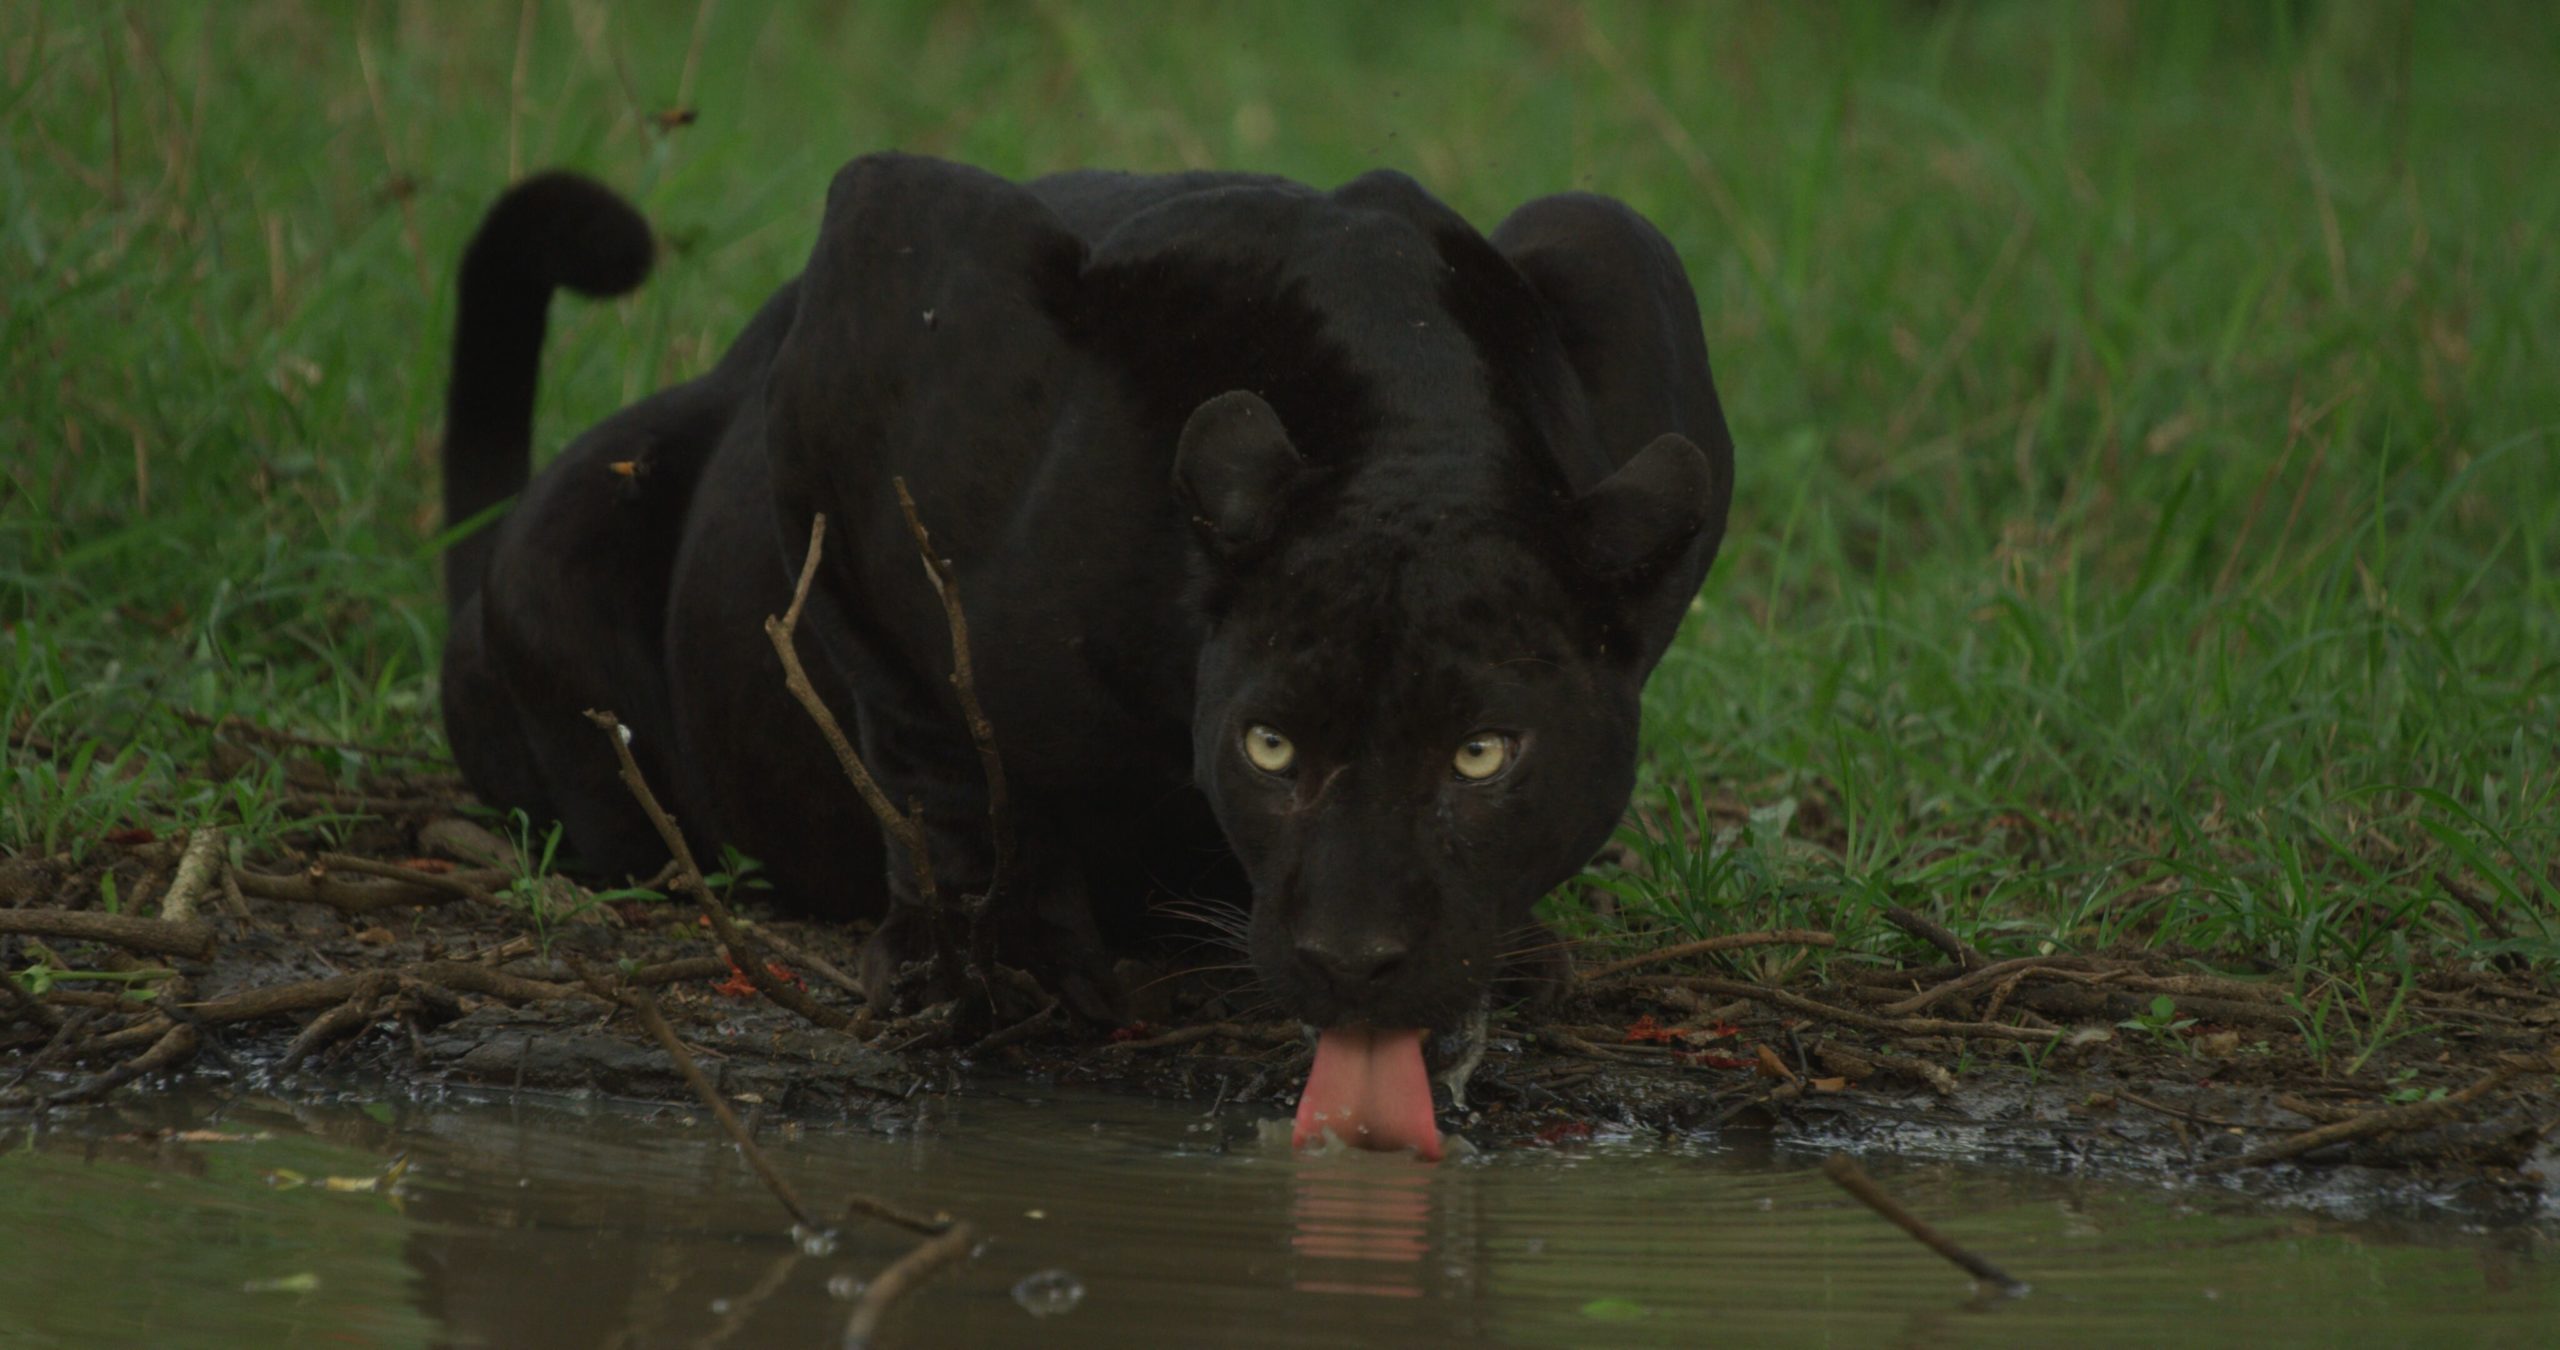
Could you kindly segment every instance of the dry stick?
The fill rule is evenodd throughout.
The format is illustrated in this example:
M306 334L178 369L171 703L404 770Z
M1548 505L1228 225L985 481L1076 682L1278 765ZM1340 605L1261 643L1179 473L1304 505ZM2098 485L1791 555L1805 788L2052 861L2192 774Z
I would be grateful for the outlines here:
M1957 978L1894 1003L1882 1006L1878 1011L1886 1015L1900 1016L1919 1012L1957 994L1966 993L2054 963L2058 958L2051 956L2034 956L1993 963L1977 968Z
M1884 916L1903 931L1928 943L1969 972L1989 964L1988 958L1971 947L1942 925L1905 907L1893 906L1884 910Z
M386 973L376 972L367 984L343 1002L316 1017L298 1033L276 1065L277 1072L289 1073L296 1069L314 1052L361 1028L372 1019L378 1000L398 982Z
M221 869L219 876L226 910L243 925L254 925L255 919L247 904L246 899L236 879L235 869L227 866Z
M721 956L678 958L633 970L623 977L625 983L634 986L649 986L698 980L723 980L730 974L730 963Z
M784 668L786 688L812 719L847 777L886 833L908 851L918 898L927 910L930 928L938 940L943 931L939 892L932 874L920 817L910 817L889 800L808 678L796 650L794 637L822 555L827 519L822 512L812 517L809 542L791 601L781 618L767 617L764 629Z
M1728 997L1748 999L1774 1007L1876 1031L1901 1035L1981 1036L1986 1038L2041 1043L2056 1041L2063 1034L2057 1029L2033 1029L1992 1023L1948 1021L1944 1019L1917 1017L1887 1017L1832 1005L1781 990L1765 988L1743 982L1701 976L1684 978L1689 986Z
M167 1025L166 1030L150 1047L127 1062L77 1085L65 1092L45 1099L46 1105L60 1105L93 1099L146 1074L176 1067L192 1056L201 1041L195 1026L181 1022Z
M714 1115L776 1197L802 1227L814 1231L819 1227L797 1194L776 1171L736 1115L699 1068L649 994L626 983L618 992L619 1002L632 1009L676 1065L680 1073ZM914 1215L871 1197L856 1194L847 1200L847 1213L871 1217L924 1235L942 1234L950 1225L947 1220ZM581 970L589 986L603 997L617 997L616 991L606 989L596 977Z
M212 959L217 937L211 925L195 919L181 922L132 916L52 909L0 910L0 936L13 935L43 936L104 943L132 950L201 961Z
M612 712L587 711L588 719L606 732L619 761L622 781L638 802L679 865L676 886L693 895L711 921L717 935L740 969L768 998L817 1025L832 1030L849 1026L850 1018L816 1003L805 991L774 976L716 894L709 889L683 835L655 797L632 754L627 731Z
M967 904L970 921L970 965L992 1007L995 1001L989 974L993 964L993 932L984 917L996 909L1014 865L1016 845L1003 762L977 692L968 625L950 563L937 555L902 476L892 478L893 489L927 575L944 611L954 662L949 679L958 696L967 729L979 759L988 796L988 813L994 856L985 891Z
M775 1169L732 1110L694 1061L658 1008L653 998L641 989L623 989L618 996L622 1005L632 1010L673 1061L680 1074L717 1119L760 1178L802 1229L815 1232L820 1227L789 1183ZM587 982L601 997L617 996L590 974Z
M161 904L161 919L171 922L186 922L193 920L198 902L214 873L222 842L222 833L217 827L201 826L191 832L174 876Z
M993 1031L963 1052L964 1058L977 1058L1017 1043L1033 1035L1057 1013L1062 1003L1052 996L1038 1011L1008 1027Z
M2229 1119L2161 1102L2118 1088L2111 1093L2116 1098L2147 1110L2196 1124L2225 1129L2245 1129L2264 1130L2275 1128L2267 1125Z
M327 870L349 872L397 881L488 904L503 903L480 883L483 878L494 881L506 879L505 874L494 870L453 873L432 872L348 854L324 852L316 858L320 867Z
M752 929L757 939L787 961L810 970L858 998L866 996L858 982L827 960L782 936L769 925L759 924Z
M2473 1084L2440 1099L2382 1108L2286 1137L2240 1155L2206 1162L2196 1169L2202 1175L2279 1162L2333 1144L2385 1134L2404 1132L2452 1122L2465 1114L2473 1103L2518 1075L2530 1071L2551 1072L2554 1066L2550 1061L2509 1061L2498 1066Z
M423 873L386 884L345 881L322 873L306 872L287 875L260 874L235 867L229 871L235 885L248 896L278 902L320 904L355 917L393 908L449 903L464 896L460 893L428 883ZM504 879L504 873L487 871L452 875L439 881L455 881L467 886Z
M207 1026L258 1020L292 1013L333 1008L355 996L369 982L386 976L411 979L447 991L480 994L518 1002L545 1002L568 998L588 999L594 996L582 988L508 974L468 962L442 961L369 972L339 975L255 989L183 1006L185 1015L196 1025ZM158 1018L102 1036L86 1048L92 1053L118 1049L156 1037L168 1028L165 1019ZM638 983L726 975L729 964L720 961L713 970L681 960L644 970L634 977Z
M871 1345L881 1323L895 1303L946 1265L967 1255L977 1238L973 1227L964 1221L956 1223L940 1236L920 1244L877 1276L863 1293L847 1324L842 1343L846 1350L864 1350Z
M1817 930L1787 929L1724 935L1658 949L1601 965L1578 973L1577 982L1586 985L1646 966L1729 950L1772 945L1836 946L1834 934Z
M1987 1260L1954 1242L1894 1200L1846 1154L1832 1154L1824 1161L1822 1169L1826 1177L1869 1208L1969 1274L2011 1296L2023 1295L2029 1287Z

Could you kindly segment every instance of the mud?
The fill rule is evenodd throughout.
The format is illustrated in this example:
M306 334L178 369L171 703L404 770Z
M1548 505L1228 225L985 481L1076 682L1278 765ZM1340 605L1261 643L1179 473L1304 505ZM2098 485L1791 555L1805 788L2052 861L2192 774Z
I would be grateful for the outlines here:
M841 973L856 966L860 927L757 914L749 891L735 896L767 973L806 993L833 1028L781 1008L749 983L687 901L602 897L558 879L498 894L521 868L455 817L450 784L405 778L319 803L383 816L309 837L309 849L220 863L179 908L209 939L204 958L41 933L64 914L96 914L111 883L125 915L161 914L184 884L187 841L136 832L75 867L60 859L0 862L0 935L9 969L51 973L0 1005L0 1120L172 1082L227 1082L285 1094L357 1081L675 1102L691 1097L667 1055L610 1000L613 985L647 985L721 1092L762 1120L904 1120L917 1100L996 1082L1096 1086L1288 1115L1308 1062L1300 1029L1253 1018L1253 992L1171 964L1127 966L1144 1020L1121 1028L1083 1027L1051 1005L990 1016L952 1003L896 1020L871 1018ZM2352 1214L2416 1207L2547 1223L2560 1215L2551 1187L2560 1101L2552 1080L2560 995L2526 976L2441 969L2402 992L2409 1032L2343 1062L2265 989L2148 951L1992 963L1953 944L1946 963L1905 968L1838 950L1765 987L1715 972L1732 954L1644 964L1495 1015L1480 1064L1442 1121L1482 1148L1565 1148L1622 1135L1745 1132L1803 1145L2232 1188ZM2366 1116L2341 1139L2264 1166L2243 1159L2305 1131Z

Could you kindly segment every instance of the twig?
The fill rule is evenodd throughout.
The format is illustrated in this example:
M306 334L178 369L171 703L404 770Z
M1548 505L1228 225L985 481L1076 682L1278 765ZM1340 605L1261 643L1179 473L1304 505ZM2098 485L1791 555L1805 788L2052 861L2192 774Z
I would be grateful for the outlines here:
M955 1223L948 1231L915 1247L875 1278L864 1292L847 1323L842 1343L846 1350L867 1350L891 1307L943 1267L966 1256L976 1241L976 1232L966 1221Z
M225 908L235 920L246 926L255 926L255 918L250 910L235 875L236 869L227 866L219 870L219 879Z
M2451 1122L2465 1115L2472 1104L2520 1074L2531 1071L2551 1072L2551 1062L2507 1061L2475 1082L2441 1099L2385 1107L2288 1136L2239 1155L2205 1162L2196 1169L2201 1175L2281 1162L2336 1143L2426 1128Z
M1980 1036L1985 1038L2044 1043L2055 1041L2063 1034L2057 1029L2033 1029L1993 1023L1961 1022L1919 1017L1888 1017L1831 1005L1785 991L1765 988L1743 982L1707 977L1688 977L1684 982L1694 988L1735 998L1743 998L1819 1018L1896 1035Z
M345 1001L317 1016L298 1033L276 1065L277 1072L290 1073L301 1065L312 1053L361 1028L371 1019L380 997L397 983L396 977L377 971Z
M1987 1260L1950 1239L1893 1199L1846 1154L1835 1153L1826 1158L1821 1169L1825 1176L1844 1191L1948 1261L2007 1296L2017 1297L2027 1292L2028 1286Z
M19 935L52 937L109 944L131 950L201 961L211 960L217 939L212 925L196 920L179 921L56 909L0 909L0 936Z
M1588 985L1643 967L1722 951L1770 945L1835 946L1837 941L1833 934L1817 930L1787 929L1723 935L1649 951L1579 972L1576 983Z
M623 977L626 983L635 986L652 986L698 980L722 980L730 975L731 964L726 958L715 956L678 958L633 970Z
M2153 1112L2196 1124L2225 1129L2245 1129L2266 1130L2274 1127L2219 1117L2153 1100L2119 1088L2111 1094L2118 1099Z
M727 1132L762 1180L801 1227L814 1231L819 1227L794 1189L771 1164L744 1125L701 1070L648 993L624 981L618 989L609 987L581 965L578 973L596 995L631 1009L676 1065L678 1071ZM913 1215L869 1196L857 1195L848 1198L846 1213L875 1218L924 1235L943 1233L951 1226L946 1219Z
M453 874L430 881L427 874L392 868L403 875L389 883L349 882L317 870L287 875L262 874L235 867L229 873L238 889L250 897L277 902L320 904L354 917L405 906L444 904L473 894L467 889L504 880L504 874L492 871ZM379 875L386 865L375 865L369 868L350 867L343 869Z
M659 1010L653 998L643 990L632 988L613 991L589 974L587 984L601 997L614 998L633 1011L674 1063L678 1071L733 1140L754 1171L802 1229L814 1231L820 1227L790 1184L780 1175L753 1140L738 1117L705 1076Z
M1937 922L1904 906L1891 906L1884 911L1884 917L1907 933L1927 943L1969 972L1989 964L1989 959L1956 936L1953 932Z
M168 1024L165 1031L150 1047L127 1062L77 1085L65 1092L44 1099L47 1105L65 1104L94 1099L147 1074L177 1067L194 1054L201 1040L195 1026L180 1022Z
M782 617L767 616L763 627L784 668L786 688L812 719L850 782L888 836L907 851L918 899L925 908L938 953L945 935L939 892L933 875L919 811L912 817L892 803L812 684L796 650L795 635L822 556L827 519L823 512L812 516L809 541L790 603Z
M1879 1009L1885 1015L1906 1015L1919 1012L1957 994L1966 993L2054 963L2058 958L2051 956L2034 956L1993 963L1976 968L1961 976Z
M492 882L505 879L505 874L494 870L478 872L438 873L343 853L321 853L317 859L320 868L332 871L349 872L397 881L488 904L504 903L481 884L483 877Z
M193 920L198 902L214 874L214 865L219 856L223 837L219 827L201 826L191 832L172 881L162 900L160 918L170 922L187 922Z
M785 961L806 968L858 998L866 996L858 982L830 962L784 937L767 924L757 924L752 929L757 938Z
M1038 1011L1007 1027L991 1032L963 1052L963 1058L977 1058L1017 1043L1034 1034L1054 1016L1062 1005L1057 998L1051 997Z
M628 732L613 713L589 710L585 716L606 733L619 762L622 781L650 820L679 866L676 885L694 896L742 972L771 1000L825 1029L843 1029L851 1023L846 1016L816 1003L807 992L778 978L766 969L760 952L737 925L726 906L706 883L682 832L659 804L631 752Z
M892 477L892 487L926 573L943 608L954 660L949 680L956 692L969 735L979 759L988 798L987 808L994 858L984 893L965 901L970 911L970 965L992 1006L994 997L988 973L992 965L993 930L984 922L986 914L996 910L1015 865L1016 843L1003 761L977 691L968 625L951 564L936 553L902 476Z

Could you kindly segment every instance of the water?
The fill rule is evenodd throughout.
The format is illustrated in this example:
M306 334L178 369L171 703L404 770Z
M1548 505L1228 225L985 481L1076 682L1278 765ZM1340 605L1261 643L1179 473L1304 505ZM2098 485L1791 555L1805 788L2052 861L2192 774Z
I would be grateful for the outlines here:
M930 1106L917 1129L767 1131L774 1159L817 1207L850 1188L971 1217L990 1237L975 1261L931 1285L893 1317L887 1343L920 1346L1742 1345L2550 1345L2560 1338L2560 1241L2531 1226L2472 1231L2450 1220L2353 1223L2207 1193L1871 1158L1869 1168L1914 1208L2033 1284L2026 1298L1996 1299L1834 1190L1803 1157L1735 1141L1716 1147L1621 1141L1499 1151L1434 1168L1393 1157L1298 1158L1260 1142L1251 1110L1206 1117L1180 1104L997 1085ZM829 1242L801 1240L709 1121L688 1113L569 1103L311 1105L141 1097L34 1135L0 1128L0 1346L833 1346L859 1287L906 1246L906 1235L854 1225ZM115 1135L147 1126L202 1126L259 1141L189 1144ZM369 1179L404 1152L410 1165L395 1194L329 1188L327 1178Z

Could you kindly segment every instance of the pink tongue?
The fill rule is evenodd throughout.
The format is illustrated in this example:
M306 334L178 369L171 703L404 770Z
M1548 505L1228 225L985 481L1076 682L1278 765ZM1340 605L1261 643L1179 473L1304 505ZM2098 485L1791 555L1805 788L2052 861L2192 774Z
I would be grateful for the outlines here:
M1342 1027L1322 1032L1295 1121L1293 1145L1301 1147L1320 1140L1328 1129L1348 1146L1384 1150L1414 1148L1421 1159L1436 1162L1442 1153L1424 1060L1422 1030L1376 1030Z

